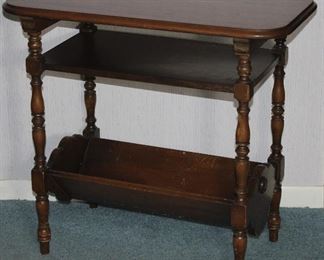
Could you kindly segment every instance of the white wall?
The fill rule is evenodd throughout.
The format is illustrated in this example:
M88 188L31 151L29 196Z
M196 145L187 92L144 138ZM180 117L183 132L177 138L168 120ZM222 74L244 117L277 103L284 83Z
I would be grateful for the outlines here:
M98 84L98 99L97 112L98 124L104 137L119 140L225 156L234 156L234 136L236 124L236 111L229 95L216 95L212 93L181 88L159 87L147 84L116 81L110 80L110 85ZM284 138L284 152L286 156L286 175L284 185L289 186L324 186L324 142L324 51L324 14L323 10L324 0L318 0L320 5L316 16L290 44L290 60L287 69L286 86L287 90L286 123ZM30 178L30 169L32 165L33 150L31 137L30 108L30 89L24 66L24 60L27 54L27 41L24 37L19 23L10 21L0 16L0 122L1 126L0 145L0 180L18 179L24 180ZM77 77L63 79L53 76L45 76L44 81L44 93L46 102L47 154L56 146L62 136L80 132L84 125L83 87ZM270 106L272 78L256 93L251 110L251 125L252 135L250 156L252 160L265 161L268 156L271 141L270 130ZM44 36L44 51L76 32L68 28L56 28ZM216 100L215 96L222 97L223 100ZM116 87L112 85L125 85L122 87ZM135 85L141 88L130 87Z

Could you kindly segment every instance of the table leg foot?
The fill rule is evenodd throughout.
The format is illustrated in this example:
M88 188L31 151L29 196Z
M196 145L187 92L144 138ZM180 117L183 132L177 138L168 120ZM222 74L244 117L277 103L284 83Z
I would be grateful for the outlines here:
M43 254L48 254L49 252L49 243L51 238L51 234L50 227L48 222L49 208L49 202L47 196L37 196L36 204L38 219L38 240L40 244L40 253Z
M279 230L269 230L269 240L272 242L277 242L279 238Z
M281 224L280 211L279 211L281 195L281 189L278 187L276 187L273 198L271 208L268 222L269 234L269 240L272 242L277 242L279 237L279 232Z
M91 209L98 208L98 204L94 203L89 203L89 206Z
M40 242L40 252L42 255L46 255L49 254L50 248L49 242Z
M239 232L234 232L233 237L233 246L234 250L235 260L244 260L247 246L247 236L245 232L237 231Z

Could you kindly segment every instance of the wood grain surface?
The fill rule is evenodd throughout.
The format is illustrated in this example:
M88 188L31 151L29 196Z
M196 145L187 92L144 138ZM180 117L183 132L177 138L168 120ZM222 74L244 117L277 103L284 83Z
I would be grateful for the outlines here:
M233 47L229 45L195 41L146 35L106 31L99 31L90 35L79 34L44 54L45 60L45 68L49 70L106 77L123 79L185 87L226 92L233 92L234 86L237 79L237 59L234 54ZM253 54L253 72L251 78L253 87L262 81L274 67L278 58L268 49L259 48Z
M4 8L7 12L22 16L37 17L56 20L90 21L94 23L109 24L125 26L178 31L234 37L257 38L274 38L286 36L296 29L309 16L313 13L316 8L316 4L311 0L275 0L271 1L259 0L202 0L198 1L194 0L167 0L163 1L151 0L122 1L116 0L95 0L91 1L81 0L31 0L27 1L21 0L9 0L5 3Z

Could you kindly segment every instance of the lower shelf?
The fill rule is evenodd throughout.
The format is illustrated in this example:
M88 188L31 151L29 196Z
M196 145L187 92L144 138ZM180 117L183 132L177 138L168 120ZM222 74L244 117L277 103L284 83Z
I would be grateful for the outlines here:
M235 160L227 158L140 145L94 138L89 139L77 135L70 137L65 137L53 152L48 162L47 181L49 191L55 194L58 200L67 201L71 199L78 199L107 206L189 220L214 225L230 227L231 207L234 201L235 176L234 172ZM266 223L274 187L274 169L271 165L252 162L248 181L249 196L248 211L249 232L257 236L261 233Z

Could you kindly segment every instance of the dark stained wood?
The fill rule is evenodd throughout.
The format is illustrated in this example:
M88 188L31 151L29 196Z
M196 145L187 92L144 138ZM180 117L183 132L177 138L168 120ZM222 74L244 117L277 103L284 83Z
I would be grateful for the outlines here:
M42 50L41 33L37 32L37 28L33 28L29 22L29 20L23 20L22 24L24 29L29 35L28 45L29 47L29 55L26 60L27 73L31 75L32 98L31 99L32 125L33 124L32 134L35 152L34 162L35 161L34 167L31 172L32 178L32 186L33 190L36 194L36 206L38 218L38 238L40 245L40 252L43 254L49 254L49 242L51 238L51 233L48 221L49 208L48 193L45 183L46 178L45 174L46 162L45 151L46 133L45 135L44 102L42 92L42 84L41 75L43 71L42 64L43 59Z
M99 128L96 127L95 107L96 105L96 93L95 88L96 86L95 81L95 77L93 76L84 76L85 84L85 88L84 97L86 108L87 114L86 121L87 125L85 129L83 131L83 135L87 137L99 137L100 133L99 132Z
M118 0L28 0L7 0L3 7L4 11L19 16L23 29L29 36L29 55L26 62L27 72L31 75L32 95L31 107L33 119L33 138L35 149L35 165L32 171L32 183L36 196L36 206L39 220L38 235L41 254L48 254L51 235L48 220L49 209L48 191L53 192L58 200L67 202L73 199L85 200L92 208L98 204L192 220L215 225L224 225L233 228L233 245L236 260L244 260L247 243L247 231L258 236L268 220L271 241L277 241L280 224L279 210L281 194L281 184L284 174L284 160L281 141L284 126L283 109L285 98L283 79L287 55L284 39L315 12L316 4L311 0L274 0L270 1L252 0L167 0L163 1L147 0L122 1ZM232 159L99 139L99 130L96 126L95 109L96 99L95 76L116 78L233 93L238 103L238 121L236 133L236 158ZM81 74L85 82L85 102L87 113L84 135L63 138L58 148L54 150L47 165L44 152L45 148L44 105L41 76L46 69ZM273 92L272 127L273 143L271 147L272 152L266 164L250 162L248 157L250 136L249 121L249 106L255 87L265 79L274 68L275 82ZM233 45L228 45L137 34L105 31L97 31L95 23L150 29L156 29L231 37L235 40ZM41 31L61 20L78 21L80 33L44 54L41 49ZM276 45L273 51L260 48L267 39L276 39Z
M180 190L191 193L199 193L207 195L233 199L234 193L234 186L229 189L229 185L235 183L233 172L233 159L212 156L202 155L186 152L181 152L174 150L167 150L159 148L119 142L107 141L100 139L94 139L90 141L84 156L84 162L80 170L80 174L105 178L115 179L120 181L124 181L163 188L173 190ZM252 167L256 167L255 163ZM204 187L203 191L200 187Z
M85 86L84 98L86 109L87 115L86 120L87 126L83 131L83 135L87 137L100 137L100 130L95 126L96 121L95 112L96 102L95 77L91 74L92 75L85 74L87 75L82 75L82 78L85 82L84 88ZM93 39L92 41L93 34L97 31L97 27L93 24L89 23L83 23L79 24L80 32L83 36L85 40L85 43L89 49L92 48Z
M49 161L49 190L60 195L62 190L71 197L105 205L187 219L210 224L230 226L230 208L235 199L234 193L235 181L234 171L235 167L235 160L227 158L167 149L142 145L113 141L95 138L88 141L81 136L65 137L58 149L54 151ZM257 204L259 211L249 214L249 228L254 235L259 235L266 224L274 185L274 169L270 166L252 162L248 186L252 209ZM65 160L67 152L84 155ZM82 165L79 171L71 172L75 165ZM266 178L267 183L261 190L262 178ZM85 142L89 143L87 147L83 146ZM61 190L56 189L58 184Z
M80 171L81 166L80 162L82 161L84 156L84 152L88 145L88 138L72 138L75 136L71 137L67 137L62 139L59 144L59 148L55 149L52 153L47 165L49 167L55 169L59 171L78 172ZM54 161L51 157L56 158ZM57 153L61 156L56 156Z
M213 200L209 198L165 190L158 189L153 187L132 184L108 179L62 172L58 172L49 170L48 173L70 196L76 199L88 201L93 201L101 205L134 211L188 220L213 225L230 226L230 203L223 201ZM51 192L56 193L56 190L51 188L51 183L48 183Z
M68 72L72 73L116 78L187 87L193 88L233 92L233 86L237 79L236 69L237 61L231 45L201 42L163 37L106 31L98 31L92 36L81 34L75 36L53 49L44 54L45 60L45 69L50 70ZM266 77L267 77L277 63L277 56L273 54L271 50L258 48L252 55L254 68L251 77L253 87Z
M247 244L247 214L248 192L248 178L250 170L250 164L248 155L249 153L250 131L249 124L249 103L253 95L253 91L250 78L252 69L251 64L251 59L250 40L235 39L234 44L234 49L238 59L238 67L237 67L239 78L234 87L234 95L238 102L238 120L236 132L236 149L235 170L236 184L234 189L236 194L236 199L232 208L232 218L231 222L233 229L233 244L235 256L235 259L240 260L244 260Z
M68 20L82 22L89 22L123 26L186 32L244 38L276 38L285 37L293 31L315 11L317 5L311 0L274 0L270 1L248 0L206 0L202 1L190 0L166 0L162 1L148 0L123 1L117 0L68 0L31 0L27 1L23 0L7 0L3 8L8 12L19 16L36 17L58 20Z
M54 20L53 20L34 18L26 17L22 17L20 18L22 27L25 32L36 32L34 33L40 32L45 29L54 24L58 21Z
M281 189L281 185L284 175L284 157L282 154L282 146L281 141L284 128L284 110L285 96L284 77L285 75L284 68L286 64L286 58L287 48L285 45L285 39L278 39L276 45L275 50L278 54L280 58L278 65L277 65L274 73L275 81L272 94L272 116L271 125L272 131L273 143L271 147L272 152L270 156L268 161L274 165L276 170L276 183L273 200L271 205L271 209L268 226L269 226L269 237L270 241L274 242L278 241L278 235L280 227L281 221L279 208L280 208L281 195L282 191Z
M98 204L94 203L89 203L89 207L92 209L98 208Z

